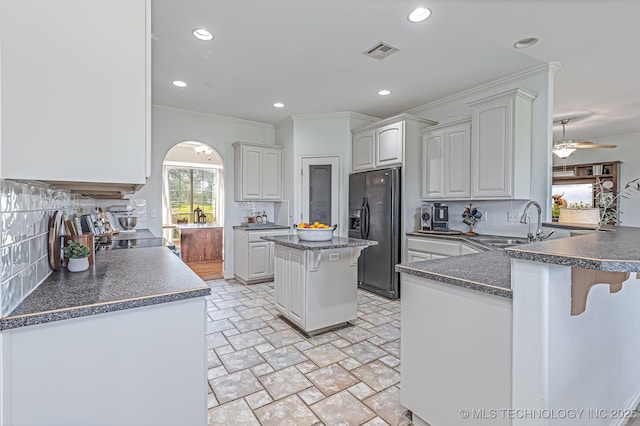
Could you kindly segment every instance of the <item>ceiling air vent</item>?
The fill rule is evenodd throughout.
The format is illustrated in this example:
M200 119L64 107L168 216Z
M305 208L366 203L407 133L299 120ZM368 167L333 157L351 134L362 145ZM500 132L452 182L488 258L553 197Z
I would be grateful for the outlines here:
M381 41L376 44L370 48L363 52L363 54L372 58L379 60L385 59L385 58L398 51L399 49L387 43Z

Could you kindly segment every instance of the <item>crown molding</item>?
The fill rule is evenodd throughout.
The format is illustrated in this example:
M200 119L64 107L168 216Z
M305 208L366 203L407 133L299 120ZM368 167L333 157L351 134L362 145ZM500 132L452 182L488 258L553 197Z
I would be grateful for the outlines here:
M155 104L153 104L151 108L161 110L172 112L184 112L199 115L205 116L210 118L214 118L218 120L238 124L242 124L256 126L274 130L274 125L267 123L260 122L243 119L232 117L219 115L197 111L188 109L178 108Z
M438 99L408 110L407 113L414 114L446 105L453 102L462 100L469 97L480 93L489 89L501 86L505 84L520 80L546 72L554 73L562 66L556 62L550 62L533 67L483 84L461 92Z

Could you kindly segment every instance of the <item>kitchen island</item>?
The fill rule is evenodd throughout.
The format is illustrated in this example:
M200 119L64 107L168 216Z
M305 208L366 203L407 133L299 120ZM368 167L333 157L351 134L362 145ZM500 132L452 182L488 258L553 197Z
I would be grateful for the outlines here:
M276 307L283 316L308 335L317 334L344 325L349 321L357 319L357 269L360 252L367 247L378 244L374 241L340 237L334 237L329 241L312 242L300 240L297 236L263 236L262 239L275 243L274 278Z
M97 252L95 265L86 271L75 273L64 271L54 272L8 316L0 319L2 394L1 425L31 425L54 424L76 425L99 424L151 424L164 425L187 424L206 424L206 348L205 344L206 306L205 297L211 289L168 249L163 246Z
M618 227L615 231L598 233L521 245L500 251L398 265L396 270L401 272L402 292L401 403L412 411L416 425L464 425L485 423L511 425L595 425L622 424L638 414L633 410L640 402L640 343L636 337L640 326L640 281L634 273L640 270L640 229Z

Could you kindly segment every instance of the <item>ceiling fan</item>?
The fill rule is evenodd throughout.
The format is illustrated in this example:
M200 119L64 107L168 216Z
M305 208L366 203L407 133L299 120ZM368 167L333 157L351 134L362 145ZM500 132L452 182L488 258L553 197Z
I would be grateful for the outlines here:
M560 122L562 125L562 140L554 143L552 150L552 152L560 158L564 159L573 154L576 149L591 148L616 148L618 145L612 145L598 144L588 141L576 141L565 138L565 126L571 119L561 119Z

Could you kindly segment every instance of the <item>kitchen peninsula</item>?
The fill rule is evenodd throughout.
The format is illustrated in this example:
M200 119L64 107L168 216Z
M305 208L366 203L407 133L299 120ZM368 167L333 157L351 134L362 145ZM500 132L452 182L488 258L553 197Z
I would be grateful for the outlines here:
M166 247L147 247L134 249L98 251L94 266L87 271L75 273L59 271L52 274L10 314L0 320L2 395L1 425L30 425L53 424L78 425L97 424L206 424L206 349L205 345L206 307L204 296L210 294L210 288Z
M331 240L314 242L301 240L296 236L263 236L262 239L275 243L274 279L276 308L282 315L309 335L321 333L331 328L337 327L357 318L357 270L359 253L367 247L378 244L374 241L334 236Z
M478 421L482 413L491 417L491 424L516 425L554 425L567 423L567 418L543 416L543 413L560 413L566 409L583 410L581 416L575 418L575 424L586 425L625 424L640 401L640 343L636 337L640 326L640 281L634 273L640 272L640 229L618 227L611 231L520 245L500 251L398 265L397 270L402 273L402 377L401 402L414 413L414 423L418 425L468 425ZM525 412L542 414L534 418L516 414Z

